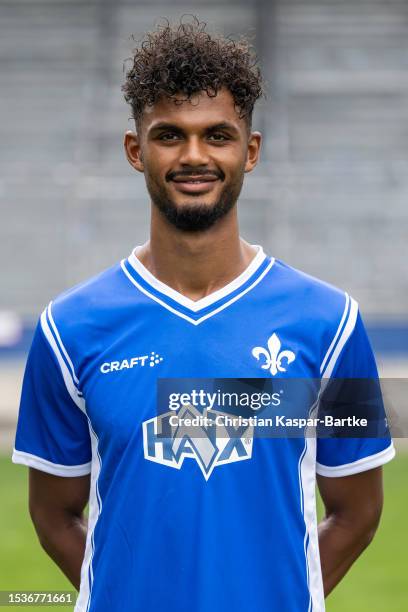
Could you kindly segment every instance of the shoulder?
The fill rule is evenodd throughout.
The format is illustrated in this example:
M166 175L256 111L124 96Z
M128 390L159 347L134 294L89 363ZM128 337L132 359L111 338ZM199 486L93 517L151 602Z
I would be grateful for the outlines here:
M124 275L119 262L94 276L66 290L54 298L51 302L49 308L53 317L61 323L65 325L89 321L93 318L101 316L115 305L120 303L121 297L125 297L128 284Z
M44 310L40 318L42 330L52 348L58 347L62 355L71 355L73 362L76 355L86 354L90 351L99 349L99 338L101 330L115 327L115 318L121 317L121 310L129 304L129 283L121 268L120 262L104 271L72 287L55 297Z
M274 260L274 275L271 275L271 286L275 280L280 292L279 298L285 305L286 311L293 314L287 319L292 321L301 336L307 339L309 343L316 343L316 349L320 355L321 365L324 369L330 360L332 355L337 356L349 339L356 325L359 309L357 301L344 290L336 286L293 267L280 260Z
M274 274L271 278L272 283L277 280L282 293L286 294L288 299L299 308L303 317L311 317L317 319L330 321L331 320L336 321L343 312L347 303L352 301L357 305L356 301L343 289L323 280L302 271L276 258L273 266Z

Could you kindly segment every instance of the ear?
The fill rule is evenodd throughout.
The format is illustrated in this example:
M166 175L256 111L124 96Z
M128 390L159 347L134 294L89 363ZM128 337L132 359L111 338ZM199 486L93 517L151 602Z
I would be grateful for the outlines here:
M139 135L129 130L125 132L124 141L124 145L126 156L131 166L135 168L138 172L144 172L144 167Z
M259 158L262 140L262 136L260 132L251 132L248 140L247 149L247 158L244 171L247 172L251 172L258 162Z

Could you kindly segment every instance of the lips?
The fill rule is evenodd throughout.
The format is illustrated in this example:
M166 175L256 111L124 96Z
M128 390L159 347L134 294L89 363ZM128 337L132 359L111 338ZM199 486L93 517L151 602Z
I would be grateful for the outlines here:
M188 176L180 176L173 179L172 180L175 184L177 190L184 192L194 193L199 192L207 191L211 189L218 178L213 175L190 175Z
M212 175L189 175L187 176L183 176L177 177L172 180L175 182L208 182L213 182L219 178Z

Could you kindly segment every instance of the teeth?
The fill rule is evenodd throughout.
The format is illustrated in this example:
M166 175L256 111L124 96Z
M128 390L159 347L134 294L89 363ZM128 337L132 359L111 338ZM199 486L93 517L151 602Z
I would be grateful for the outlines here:
M201 184L210 182L210 180L208 179L184 179L186 180L175 181L178 182L189 184Z

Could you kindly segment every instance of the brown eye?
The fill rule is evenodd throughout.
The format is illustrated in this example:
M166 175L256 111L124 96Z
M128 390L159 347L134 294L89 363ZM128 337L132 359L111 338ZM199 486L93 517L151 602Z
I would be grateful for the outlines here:
M161 134L159 137L159 140L166 141L172 141L180 137L179 136L179 135L175 133L168 132L168 133Z
M222 142L223 141L228 140L228 137L225 135L221 133L215 133L211 135L210 134L209 139L212 139L218 142Z

